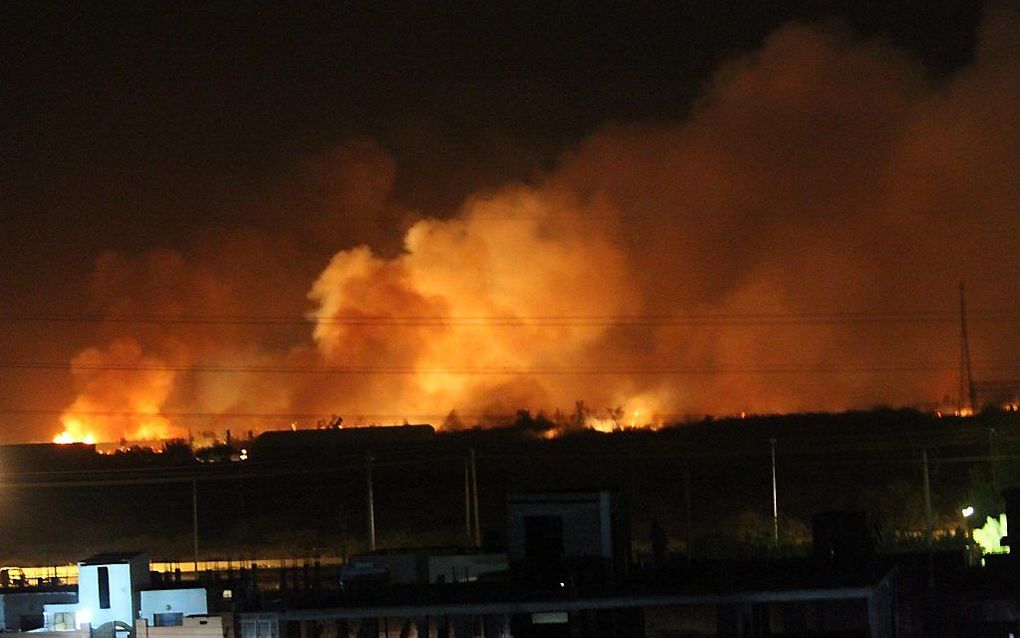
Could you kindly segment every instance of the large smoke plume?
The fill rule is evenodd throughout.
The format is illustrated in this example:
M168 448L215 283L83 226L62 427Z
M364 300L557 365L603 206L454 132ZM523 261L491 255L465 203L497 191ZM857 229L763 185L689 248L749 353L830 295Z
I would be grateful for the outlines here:
M275 229L219 229L178 250L102 255L92 276L91 295L98 310L111 316L308 317L307 323L103 323L101 341L73 361L77 398L64 415L65 426L85 419L98 438L180 434L186 429L239 427L221 414L278 415L244 421L265 426L286 424L286 415L341 414L349 424L426 419L438 424L453 410L468 424L521 409L571 411L579 399L600 413L621 406L623 422L651 423L688 414L838 409L938 400L956 390L957 327L951 322L890 321L883 313L954 309L957 280L970 281L975 315L974 358L1016 363L1020 342L1008 326L980 320L980 308L1009 308L1020 288L1017 180L1020 170L1020 58L1015 15L989 15L973 62L949 78L933 78L920 63L885 42L861 39L836 27L789 25L772 34L759 50L719 68L685 121L607 125L564 154L553 169L534 179L476 193L450 215L426 216L401 206L392 192L398 166L371 140L358 140L311 160L276 211L262 212ZM786 316L790 323L739 319L748 315ZM693 325L674 325L676 317L701 316ZM333 253L327 264L317 259L323 243ZM150 368L111 371L98 363ZM829 313L835 320L810 320L809 313ZM178 413L211 415L192 423Z

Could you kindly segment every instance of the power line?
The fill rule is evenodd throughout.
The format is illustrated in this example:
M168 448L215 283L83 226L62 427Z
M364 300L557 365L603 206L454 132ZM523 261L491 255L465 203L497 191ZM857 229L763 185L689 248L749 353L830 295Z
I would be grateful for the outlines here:
M363 221L409 221L413 223L421 221L443 223L476 220L505 220L610 219L625 221L636 219L651 219L660 218L682 221L673 207L654 210L643 210L639 212L627 212L609 213L586 210L565 210L556 208L540 213L521 212L517 207L503 214L489 213L461 213L445 216L439 216L421 211L413 211L397 215L351 210L344 213L344 219ZM935 205L915 206L861 205L842 205L804 208L797 209L806 213L815 213L839 211L848 214L877 214L892 213L931 214L965 212L973 212L973 206ZM748 210L758 210L760 205L733 203L731 205L689 208L703 214ZM120 221L150 220L164 218L175 222L179 220L178 212L147 211L143 217L134 216L126 217ZM981 213L1004 213L1020 211L1020 206L1008 203L994 205L983 205L979 208ZM221 214L204 221L220 224L235 224L239 221L237 216ZM274 221L276 217L270 216L263 221Z
M303 326L311 324L345 326L467 327L472 326L489 327L636 326L748 326L795 325L956 323L959 316L952 311L932 310L912 311L861 311L762 313L719 313L604 315L488 315L466 316L422 315L335 315L326 317L314 316L226 315L90 314L8 313L0 314L0 322L13 324L66 323L105 323L166 325ZM1020 314L1012 309L989 309L972 312L971 321L988 322L1020 322Z
M249 465L228 464L222 471L210 472L193 467L151 468L124 468L123 472L143 471L175 471L171 476L145 476L123 477L112 474L113 470L103 469L64 470L0 474L0 488L38 488L105 487L247 480L303 475L330 474L362 471L364 466L362 462L324 465L313 465L297 462L275 467L262 466L257 461ZM485 454L478 457L488 462L499 461L538 463L560 462L565 459L586 459L622 463L659 461L674 462L679 459L721 461L731 459L764 456L760 449L750 448L720 452L678 453L650 453L621 456L612 453L596 454L551 454L547 456L512 454ZM823 459L797 458L818 456L818 451L783 452L784 462L798 468L845 466L908 466L918 463L914 458ZM1020 455L970 455L932 457L933 464L975 464L993 461L1002 462L1020 461ZM424 465L459 464L463 462L462 456L386 461L372 464L376 468L399 468ZM911 446L905 446L859 450L864 453L879 451L901 451Z
M267 419L284 419L293 421L303 419L329 419L338 415L345 415L345 423L349 420L402 420L408 417L438 419L444 419L453 415L460 419L497 420L511 421L519 417L517 413L464 412L453 410L441 413L408 412L400 413L379 413L350 409L339 409L329 413L236 412L172 411L149 412L122 410L74 410L67 408L34 408L0 407L0 414L19 416L40 416L66 414L82 417L134 418L159 417L170 419L182 418ZM663 420L688 418L692 413L676 412L657 412L644 416ZM752 414L742 418L735 415L714 415L717 420L749 420L767 418L772 416ZM529 414L536 419L541 415L551 419L551 412L530 410ZM608 414L594 412L591 417L610 419ZM630 419L625 416L619 419L622 424L629 423ZM570 412L561 412L569 417ZM895 434L888 437L895 438Z
M645 210L638 212L605 213L586 210L554 210L538 213L512 211L504 213L461 214L449 217L413 216L409 219L413 223L424 221L441 223L481 221L516 222L558 222L566 220L572 224L585 221L598 222L614 221L626 224L633 221L648 220L664 223L674 222L681 223L687 218L683 215L678 215L675 207L656 210ZM862 215L883 215L895 213L908 213L914 215L933 215L968 211L964 206L916 206L898 207L876 206L835 206L819 208L801 209L806 213L835 212L845 216ZM708 207L686 208L686 213L697 212L701 214L728 212L749 212L758 210L760 206L735 204L727 207ZM982 212L989 214L1002 214L1020 211L1020 206L1006 204L999 206L986 206L981 208ZM372 219L378 217L354 214L353 219Z
M227 413L186 411L188 412L153 412L102 410L88 410L84 411L48 408L10 408L0 407L0 414L15 415L45 415L69 413L78 416L113 417L139 418L144 417L185 418L205 418L209 417L238 418L317 419L328 419L336 415L336 412L330 413L276 413L254 412L233 412ZM401 418L406 415L391 414L387 415L357 413L357 417L370 418L382 418L386 417ZM350 414L356 413L344 411Z
M73 410L66 408L34 408L0 407L0 415L17 416L48 416L68 414L80 418L123 418L127 419L164 418L169 420L184 419L207 419L272 420L292 422L299 421L328 420L340 414L345 415L345 423L350 422L357 428L365 421L370 421L374 424L381 425L386 421L399 422L412 418L416 420L442 421L450 417L451 413L375 413L368 411L340 410L327 413L229 412L179 411L150 412L115 410ZM509 422L518 417L516 414L501 414L467 413L453 411L457 418L471 420L505 420ZM661 415L662 419L670 415Z
M345 464L332 464L325 466L294 462L293 467L273 468L251 465L243 468L231 463L226 472L204 473L193 467L148 468L154 470L176 470L181 472L171 476L115 478L103 478L40 480L48 475L67 475L67 471L0 474L0 488L35 488L90 487L165 484L247 480L299 475L330 474L363 470L364 464L360 462ZM377 462L372 465L376 468L406 467L429 464L462 463L463 457L441 457L435 458ZM71 473L78 476L102 476L107 470L78 470ZM32 475L33 479L25 480L14 480L27 474ZM128 472L143 468L129 468Z
M409 375L430 374L459 376L482 375L558 376L563 375L627 375L642 376L653 375L788 374L886 374L955 370L957 365L948 363L892 365L888 366L868 365L855 366L843 365L771 364L748 366L667 366L659 367L637 366L568 366L558 367L546 366L526 367L504 366L323 366L195 365L103 364L77 364L50 362L0 362L0 369L52 371L139 372L237 373L281 374L366 375ZM988 370L1020 370L1020 363L993 362L973 367Z

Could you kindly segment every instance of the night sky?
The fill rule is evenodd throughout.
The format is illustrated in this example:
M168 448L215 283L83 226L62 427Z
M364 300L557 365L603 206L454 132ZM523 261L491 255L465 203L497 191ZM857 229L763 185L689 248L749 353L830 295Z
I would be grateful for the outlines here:
M0 362L29 365L0 369L0 443L51 439L73 406L100 438L224 429L216 414L249 413L259 428L282 424L267 415L359 413L367 423L417 416L507 414L519 407L554 411L584 399L598 412L617 405L672 416L710 411L829 409L938 401L955 390L957 281L967 278L975 311L974 358L1002 366L984 374L1014 375L1020 344L1002 313L1016 309L1018 108L1016 17L1007 3L851 2L504 3L376 3L305 6L199 3L101 5L8 3L1 10L0 296L4 302ZM789 329L660 326L647 318L693 315L729 318L755 314L793 318ZM558 320L567 327L439 327L420 321L440 316ZM803 372L768 373L788 367L905 367L904 376L828 373L821 388ZM411 326L345 325L350 316L416 318ZM638 317L638 326L582 325L584 317ZM368 370L324 377L292 370L352 365ZM171 323L178 316L243 318L209 325ZM844 325L853 312L870 313L872 329ZM830 313L836 327L805 321L813 313ZM248 320L269 316L295 320L270 327ZM340 319L338 325L302 319L311 313ZM584 369L610 366L609 378L588 376ZM117 316L148 316L150 323L120 322ZM886 313L910 313L907 321L885 321Z

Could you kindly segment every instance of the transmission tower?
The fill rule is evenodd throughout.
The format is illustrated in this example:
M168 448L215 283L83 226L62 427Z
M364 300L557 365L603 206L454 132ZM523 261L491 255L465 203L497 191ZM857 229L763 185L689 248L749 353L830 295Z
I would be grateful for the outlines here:
M959 285L960 313L961 342L959 376L958 403L958 413L963 414L964 408L969 406L972 413L976 410L976 392L972 374L967 325L967 319L964 282L962 280Z

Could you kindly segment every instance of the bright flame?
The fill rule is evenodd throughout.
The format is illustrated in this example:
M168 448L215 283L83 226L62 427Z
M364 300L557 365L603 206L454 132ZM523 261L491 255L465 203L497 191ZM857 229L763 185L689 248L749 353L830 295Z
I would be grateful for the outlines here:
M96 442L94 434L85 430L79 420L71 418L65 419L65 430L52 438L53 443L60 444L69 444L78 442L88 444L93 444Z
M650 393L646 393L640 396L630 399L623 404L627 408L621 407L610 411L606 414L590 414L585 419L585 428L605 433L627 429L640 428L648 428L657 429L663 425L663 419L653 407L657 404L655 397Z
M605 417L597 417L593 416L587 418L585 425L589 429L605 433L612 432L619 429L622 429L620 425L611 418Z

